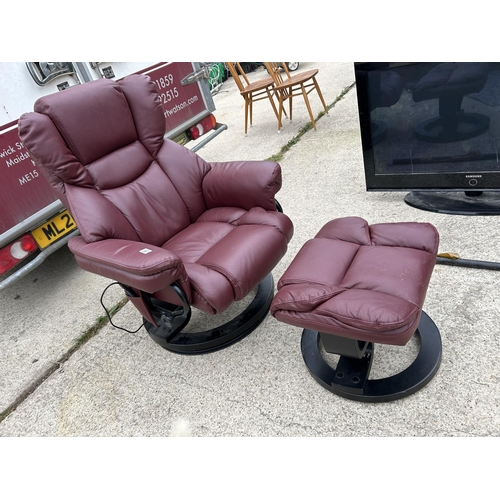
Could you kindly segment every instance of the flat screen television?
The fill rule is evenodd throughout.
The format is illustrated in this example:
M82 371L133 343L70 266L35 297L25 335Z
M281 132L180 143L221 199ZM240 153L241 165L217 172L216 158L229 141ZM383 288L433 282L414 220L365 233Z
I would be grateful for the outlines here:
M500 215L500 63L391 63L367 62L354 64L366 184L367 191L409 190L405 198L406 203L417 208L436 212L469 215Z

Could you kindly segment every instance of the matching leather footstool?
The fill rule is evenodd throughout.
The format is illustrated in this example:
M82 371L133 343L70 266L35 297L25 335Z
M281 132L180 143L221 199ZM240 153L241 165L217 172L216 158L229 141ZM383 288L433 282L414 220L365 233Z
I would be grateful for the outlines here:
M439 236L434 226L427 223L387 223L370 225L363 219L356 216L332 220L326 224L313 239L306 242L279 281L278 290L271 304L271 313L277 320L303 329L301 348L305 363L315 379L327 389L341 396L354 400L375 402L395 400L414 393L430 381L439 367L442 351L440 334L434 323L422 310L427 289L436 260ZM420 351L411 365L400 373L383 379L368 379L374 355L374 343L404 346L415 333L420 336ZM335 368L329 365L321 355L320 342L326 352L341 355Z

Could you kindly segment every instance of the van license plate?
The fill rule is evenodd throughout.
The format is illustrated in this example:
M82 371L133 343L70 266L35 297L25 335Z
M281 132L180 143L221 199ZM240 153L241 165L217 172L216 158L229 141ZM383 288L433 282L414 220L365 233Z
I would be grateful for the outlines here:
M69 212L65 210L52 218L31 232L32 235L35 239L40 249L43 249L61 238L72 231L76 229L77 226Z
M189 141L189 139L186 133L187 132L182 132L182 133L174 138L173 137L173 141L177 143L177 144L184 145L188 143Z

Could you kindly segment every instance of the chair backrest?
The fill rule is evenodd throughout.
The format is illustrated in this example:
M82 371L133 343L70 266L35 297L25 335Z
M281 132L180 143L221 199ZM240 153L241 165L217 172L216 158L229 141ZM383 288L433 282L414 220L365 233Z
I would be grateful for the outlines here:
M72 214L84 239L89 242L110 238L126 239L160 245L199 217L206 207L201 190L202 179L211 168L202 159L176 143L162 139L165 132L165 118L155 85L147 75L132 75L118 82L104 79L83 84L43 97L36 101L33 113L26 113L19 119L19 135L36 164L42 171Z
M250 84L249 80L246 74L243 70L239 62L225 62L226 65L238 88L242 92L244 91L246 86Z
M287 79L290 78L290 74L288 69L286 63L282 62L280 67L277 62L265 62L264 64L268 72L273 79L276 85L281 85L287 80L283 79L282 70L286 73Z

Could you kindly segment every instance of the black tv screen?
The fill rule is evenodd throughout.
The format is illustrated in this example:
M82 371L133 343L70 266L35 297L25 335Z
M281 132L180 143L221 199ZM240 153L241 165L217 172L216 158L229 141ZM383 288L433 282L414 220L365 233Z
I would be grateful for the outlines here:
M407 203L421 209L447 213L482 215L500 214L500 63L419 63L371 63L355 63L355 74L367 190L405 190L411 192L404 198Z

